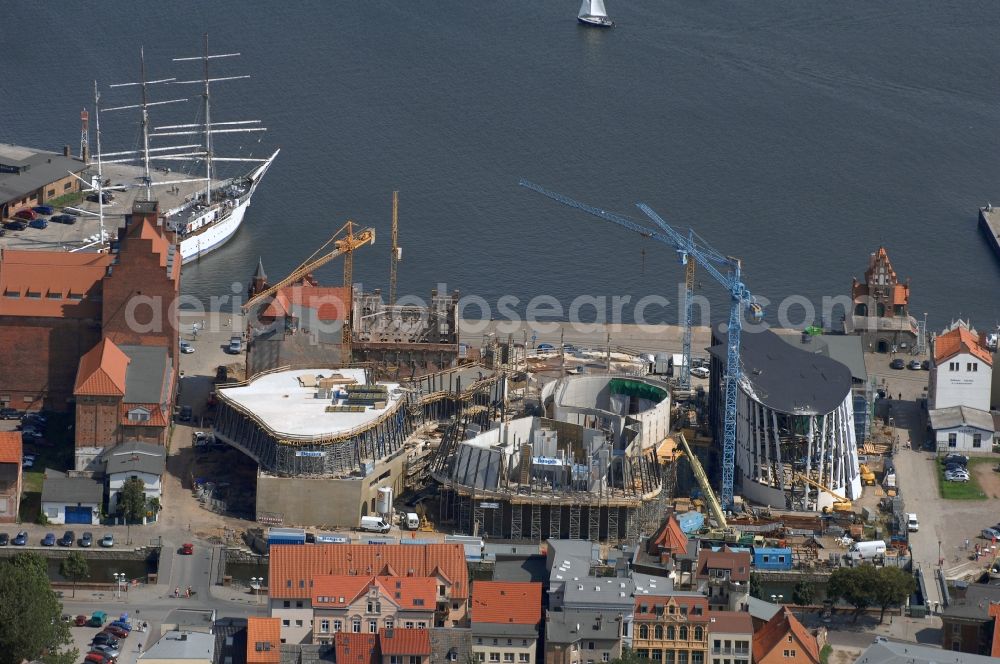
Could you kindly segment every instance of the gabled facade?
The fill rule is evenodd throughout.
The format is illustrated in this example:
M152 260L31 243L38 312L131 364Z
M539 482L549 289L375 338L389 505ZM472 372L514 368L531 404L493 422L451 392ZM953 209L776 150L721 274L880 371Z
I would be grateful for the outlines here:
M641 657L655 661L669 661L670 656L674 658L674 664L706 664L708 658L709 608L707 597L692 593L678 593L667 597L642 596L636 598L633 619L632 649Z
M744 611L709 611L710 664L752 664L753 621L751 615Z
M783 607L763 627L754 634L752 646L754 664L819 664L819 647L816 639L795 617L787 607Z
M612 661L620 657L622 650L622 631L623 619L622 615L586 610L568 610L546 612L544 660L545 664L580 664L588 661L599 662Z
M252 616L247 618L246 664L281 664L280 638L280 622L276 618Z
M646 550L649 555L658 557L662 564L668 564L675 555L687 552L688 539L681 528L673 512L671 512L665 521L653 536L646 541Z
M712 608L733 611L744 605L749 594L749 582L751 562L751 555L749 551L734 551L725 546L720 552L709 549L700 549L695 578L699 591L706 595Z
M133 441L116 446L105 452L103 457L105 477L107 483L109 498L108 513L113 514L117 512L119 495L128 479L137 478L142 480L147 501L160 499L162 494L162 476L165 471L166 455L166 448Z
M910 287L908 282L901 282L892 266L884 247L880 247L871 255L863 284L855 278L852 283L852 294L853 310L845 316L844 327L847 334L861 334L864 350L884 353L902 351L916 344L917 334L916 322L909 314Z
M382 630L378 633L382 664L430 664L432 651L429 634L427 629L387 628Z
M518 664L536 664L542 605L542 588L541 583L477 581L473 587L470 611L473 653L480 662L514 662Z
M989 412L992 386L992 355L986 347L982 336L970 329L966 322L958 321L948 330L933 340L933 362L929 380L928 405L931 410L959 406L963 406Z
M379 630L406 629L427 629L434 626L437 581L430 577L394 577L322 576L313 578L311 603L313 608L313 643L330 643L336 633L343 632L378 634Z

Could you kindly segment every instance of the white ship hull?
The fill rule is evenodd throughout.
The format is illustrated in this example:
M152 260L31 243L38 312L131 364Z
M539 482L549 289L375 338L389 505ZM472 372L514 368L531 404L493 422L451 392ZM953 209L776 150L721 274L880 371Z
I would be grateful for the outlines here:
M229 211L216 221L208 221L208 217L218 214L218 206L212 210L205 210L204 214L189 221L187 225L195 232L183 235L178 243L183 264L193 261L220 247L235 235L241 225L254 193L264 174L279 152L277 150L270 158L250 175L251 183L249 190L235 202Z

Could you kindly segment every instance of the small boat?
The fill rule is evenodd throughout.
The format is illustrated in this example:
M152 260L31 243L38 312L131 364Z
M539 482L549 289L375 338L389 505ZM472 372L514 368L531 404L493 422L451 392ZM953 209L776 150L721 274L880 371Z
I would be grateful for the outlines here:
M601 27L614 27L614 22L608 17L605 6L604 0L582 0L581 7L578 16L578 21L583 24L590 26Z

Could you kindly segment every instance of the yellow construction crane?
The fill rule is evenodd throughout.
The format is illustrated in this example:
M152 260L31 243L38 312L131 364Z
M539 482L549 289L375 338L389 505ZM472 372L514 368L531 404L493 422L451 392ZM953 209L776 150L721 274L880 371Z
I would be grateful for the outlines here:
M711 513L719 528L726 530L728 526L724 513L713 491L707 476L698 458L692 451L682 432L679 431L675 434L680 441L689 460L694 475L708 504Z
M345 256L344 275L344 286L352 290L353 251L367 244L374 244L375 232L373 228L365 228L355 233L355 223L350 220L304 262L294 270L285 278L250 298L242 306L244 313L281 289L302 279L310 273L341 255ZM347 311L347 319L344 326L344 343L351 343L351 313L353 309L352 302L348 300L345 304Z
M798 479L806 483L831 495L835 500L832 507L833 511L840 512L853 512L853 504L849 499L836 493L824 485L800 473L792 472L793 479Z
M390 275L389 286L389 299L388 303L391 307L396 304L397 284L397 267L398 263L401 259L402 251L398 244L398 191L394 191L392 202L391 255Z

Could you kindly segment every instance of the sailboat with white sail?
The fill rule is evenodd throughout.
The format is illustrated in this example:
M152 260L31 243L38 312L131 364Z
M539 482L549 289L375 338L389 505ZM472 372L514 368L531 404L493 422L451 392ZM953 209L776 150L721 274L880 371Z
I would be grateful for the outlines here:
M167 227L174 232L183 263L192 261L221 246L233 236L240 227L254 192L280 150L265 158L217 156L213 149L213 137L218 134L264 132L259 120L213 121L211 113L211 83L247 79L248 75L211 78L209 74L209 63L215 59L237 57L239 53L209 54L208 35L204 36L204 53L200 56L173 58L174 62L198 61L202 64L203 76L198 79L180 81L175 78L146 80L144 59L140 50L140 82L117 84L109 87L140 86L141 100L139 104L101 109L106 112L133 109L141 109L142 150L97 154L98 163L120 163L141 160L143 168L142 186L146 188L146 199L153 200L153 187L176 187L179 183L192 182L204 183L204 189L165 212ZM188 101L184 99L148 101L148 87L156 84L184 85L193 83L202 87L203 115L199 123L150 127L149 107ZM169 179L154 181L153 176L157 169L150 165L155 161L202 162L205 168L204 175L185 179ZM217 179L216 162L245 162L256 164L247 174L221 181ZM191 136L191 144L150 148L151 138Z
M583 24L596 27L613 27L614 23L608 16L604 2L604 0L582 0L581 8L578 14L578 21Z

